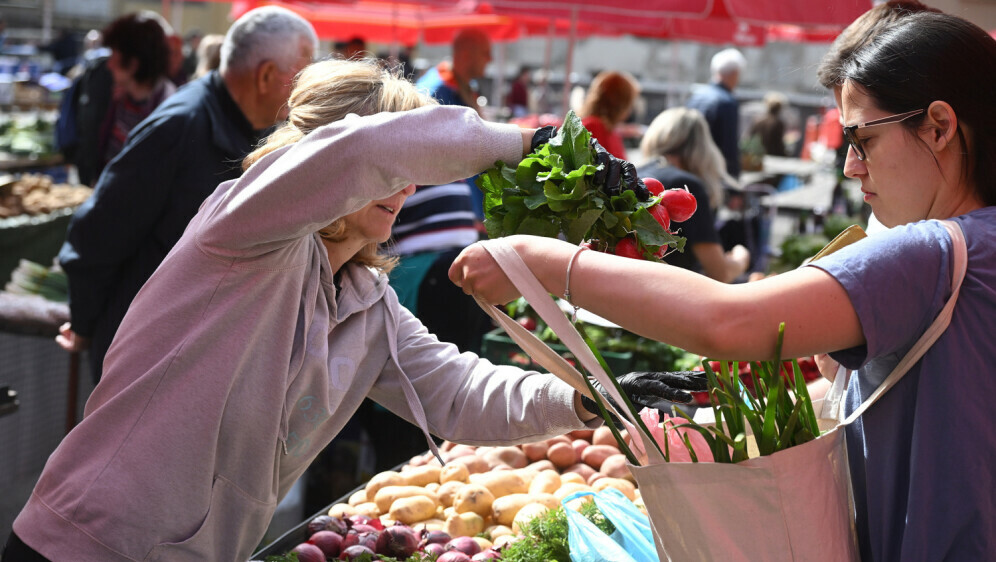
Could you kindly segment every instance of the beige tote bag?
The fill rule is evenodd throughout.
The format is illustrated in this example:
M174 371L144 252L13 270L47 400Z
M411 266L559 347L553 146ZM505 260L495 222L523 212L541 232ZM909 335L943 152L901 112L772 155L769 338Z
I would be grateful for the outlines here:
M967 253L963 233L956 223L942 221L952 237L954 254L952 294L937 318L880 386L857 410L841 422L836 408L823 408L820 427L829 430L813 441L767 456L754 458L735 464L666 462L651 443L652 438L639 429L633 439L641 439L650 459L645 466L630 465L649 513L660 560L683 561L746 560L779 560L836 561L854 560L858 558L843 427L851 423L898 382L947 328L967 266ZM575 329L511 247L499 238L482 243L539 315L546 321L589 373L603 385L620 405L623 401ZM589 394L580 373L511 318L479 299L479 303L535 361L585 394ZM842 395L844 380L834 383L828 397ZM639 427L629 412L614 412L620 417Z

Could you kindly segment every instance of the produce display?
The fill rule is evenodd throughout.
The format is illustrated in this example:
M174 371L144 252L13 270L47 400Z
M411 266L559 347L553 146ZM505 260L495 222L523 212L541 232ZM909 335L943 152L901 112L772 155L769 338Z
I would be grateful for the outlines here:
M51 177L43 174L25 174L0 184L0 218L7 218L23 215L40 215L63 209L73 208L83 203L92 194L92 189L85 186L54 183Z
M38 295L48 300L58 302L68 302L68 282L65 272L57 265L46 267L28 260L22 259L11 275L11 279L5 284L4 289L7 293L26 295Z
M302 562L333 560L394 560L408 562L459 562L499 559L517 562L570 561L567 549L567 524L561 501L573 492L614 488L631 500L641 511L645 511L639 492L610 430L603 427L593 430L581 430L542 441L515 446L479 447L445 442L440 449L447 465L443 466L429 453L417 456L399 470L378 473L343 503L332 504L327 514L315 517L307 525L308 539L283 556L267 557L268 562L297 559ZM567 504L610 533L612 525L603 519L590 498L579 498Z
M694 197L684 189L666 190L657 181L655 186L647 185L654 196L642 203L624 184L619 194L609 195L596 188L592 180L603 169L590 142L591 136L574 113L569 112L557 134L513 168L500 162L480 175L476 183L484 194L485 227L492 238L515 234L527 234L550 237L562 236L573 244L586 244L593 249L630 257L659 261L667 251L683 250L685 239L670 231L671 223L687 219L694 210Z
M0 120L0 153L8 153L15 156L34 158L46 157L55 154L54 137L54 117L47 117L40 114L31 114L14 118L7 118Z

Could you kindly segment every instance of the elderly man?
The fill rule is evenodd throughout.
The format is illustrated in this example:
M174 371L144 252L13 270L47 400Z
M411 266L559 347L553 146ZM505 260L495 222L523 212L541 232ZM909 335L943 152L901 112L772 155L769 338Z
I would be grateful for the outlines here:
M475 81L484 76L486 66L492 60L490 39L483 31L472 29L466 29L458 33L454 38L452 45L452 61L444 61L427 71L417 82L417 86L431 95L445 105L461 105L480 110L477 100L478 94L475 87Z
M298 71L311 62L318 41L314 30L307 21L285 8L263 7L247 13L233 24L223 42L220 69L186 85L132 131L121 153L111 161L98 181L93 196L74 214L58 260L68 275L71 321L62 327L56 341L69 351L89 348L93 379L99 380L105 356L118 327L133 298L169 252L202 202L220 183L240 176L242 159L274 124L285 119L291 81Z
M744 57L737 49L729 48L718 52L713 57L710 65L713 81L709 86L694 93L686 105L702 112L708 123L712 137L724 156L728 173L734 178L738 178L741 170L739 143L739 104L733 94L740 81L741 73L747 64Z

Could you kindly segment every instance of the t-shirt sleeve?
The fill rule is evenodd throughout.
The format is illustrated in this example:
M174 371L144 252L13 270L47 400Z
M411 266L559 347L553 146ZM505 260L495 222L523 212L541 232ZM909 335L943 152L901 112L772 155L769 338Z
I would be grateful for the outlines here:
M854 369L861 367L871 358L905 352L926 329L943 306L951 291L950 238L943 226L938 221L927 221L893 228L858 242L809 264L827 272L843 286L858 316L866 341L865 345L837 352L832 355L847 368Z

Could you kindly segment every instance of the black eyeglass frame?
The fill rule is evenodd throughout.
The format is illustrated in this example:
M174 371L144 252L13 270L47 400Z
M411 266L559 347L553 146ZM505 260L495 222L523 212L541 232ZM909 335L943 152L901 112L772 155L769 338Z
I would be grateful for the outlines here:
M907 112L889 116L863 123L846 126L842 126L843 134L844 138L854 150L855 154L859 160L864 161L866 156L860 140L855 134L858 129L901 122L920 114L925 113L926 109L919 109Z

